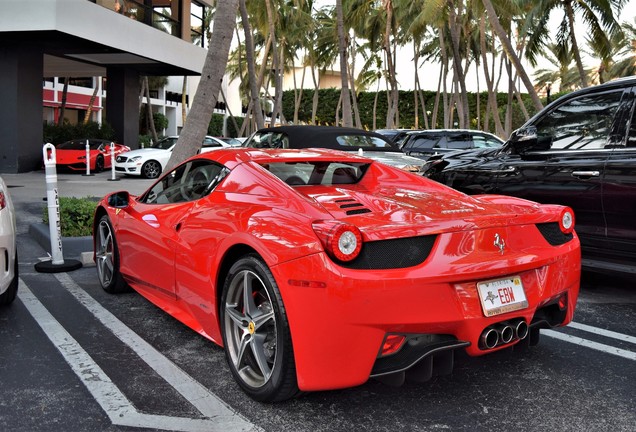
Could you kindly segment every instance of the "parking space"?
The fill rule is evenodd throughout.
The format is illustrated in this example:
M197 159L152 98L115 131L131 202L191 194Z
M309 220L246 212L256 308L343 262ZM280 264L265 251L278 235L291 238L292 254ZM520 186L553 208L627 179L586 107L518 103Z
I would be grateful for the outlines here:
M454 373L423 384L410 383L394 388L372 380L356 388L307 394L281 404L256 404L241 391L232 378L221 349L159 310L134 292L111 296L101 289L93 266L61 274L37 274L33 266L45 254L23 226L37 220L45 189L42 172L4 176L18 209L21 282L17 301L9 308L0 309L0 429L13 431L124 430L237 431L247 430L328 431L361 430L387 431L446 430L633 430L636 371L636 337L632 324L636 318L636 296L631 282L586 274L574 323L563 330L542 332L541 344L526 351L507 350L476 359L457 354ZM69 189L101 195L111 190L126 189L139 194L150 182L132 179L109 183L106 177L61 176L60 195L71 195Z

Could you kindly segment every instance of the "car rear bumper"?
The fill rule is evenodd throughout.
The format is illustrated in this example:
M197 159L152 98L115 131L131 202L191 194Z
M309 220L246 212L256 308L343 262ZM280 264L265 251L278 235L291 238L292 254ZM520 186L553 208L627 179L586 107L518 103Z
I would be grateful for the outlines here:
M519 323L543 327L561 326L571 321L578 296L580 277L580 252L578 239L552 249L553 253L541 258L534 257L530 260L494 258L491 262L468 264L454 273L442 268L434 269L435 262L405 269L376 271L347 269L337 266L322 253L274 266L272 270L278 282L290 325L300 390L317 390L350 387L364 383L370 376L387 374L404 367L404 363L379 360L379 354L387 335L404 335L409 339L430 340L431 344L421 347L423 353L464 347L470 356L480 355L517 344L518 338L490 349L485 349L480 341L484 332L503 323ZM485 317L476 286L479 281L496 279L513 275L520 276L528 303L523 309L489 317ZM415 363L425 357L415 354Z

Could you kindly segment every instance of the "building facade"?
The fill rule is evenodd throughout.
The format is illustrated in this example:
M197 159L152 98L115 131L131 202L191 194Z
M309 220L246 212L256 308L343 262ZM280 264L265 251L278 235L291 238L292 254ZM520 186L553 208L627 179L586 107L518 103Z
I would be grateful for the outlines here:
M3 12L0 17L0 97L3 102L0 107L0 172L14 173L33 170L41 166L43 136L42 122L54 118L60 102L60 77L89 77L91 84L83 89L76 85L67 104L79 117L87 107L96 85L97 89L92 115L94 120L108 122L115 130L117 141L124 143L136 143L139 135L139 109L140 75L150 75L179 77L200 75L205 57L204 12L211 0L2 0Z

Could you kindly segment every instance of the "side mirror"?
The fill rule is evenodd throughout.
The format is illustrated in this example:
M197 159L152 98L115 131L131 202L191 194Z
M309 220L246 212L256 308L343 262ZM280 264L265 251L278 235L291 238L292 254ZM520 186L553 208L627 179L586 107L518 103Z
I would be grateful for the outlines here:
M107 200L109 206L117 208L127 208L129 205L130 196L129 192L125 191L121 191L113 193L109 196Z
M527 126L527 127L519 129L513 132L510 138L509 143L517 154L523 154L532 151L543 151L551 149L551 137L543 137L539 138L536 126Z

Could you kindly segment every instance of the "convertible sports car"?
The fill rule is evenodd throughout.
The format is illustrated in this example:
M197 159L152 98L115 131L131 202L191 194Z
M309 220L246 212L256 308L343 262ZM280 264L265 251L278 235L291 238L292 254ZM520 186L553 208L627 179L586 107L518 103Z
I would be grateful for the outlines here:
M79 139L65 142L56 146L56 162L57 168L66 169L74 171L86 171L86 139ZM111 141L99 139L88 139L89 143L90 168L92 172L100 172L111 167ZM115 143L115 157L124 152L130 151L130 147Z
M350 153L321 149L294 150L222 149L195 156L164 175L139 197L124 191L108 194L96 208L94 229L95 257L99 281L106 292L117 293L131 287L174 317L225 348L229 368L242 389L257 401L279 401L309 391L357 386L372 377L397 385L407 377L420 382L452 370L454 349L464 349L473 357L516 345L528 346L538 343L540 329L561 326L571 322L578 296L580 276L580 248L571 209L556 205L541 205L517 198L498 196L468 196L421 176Z

